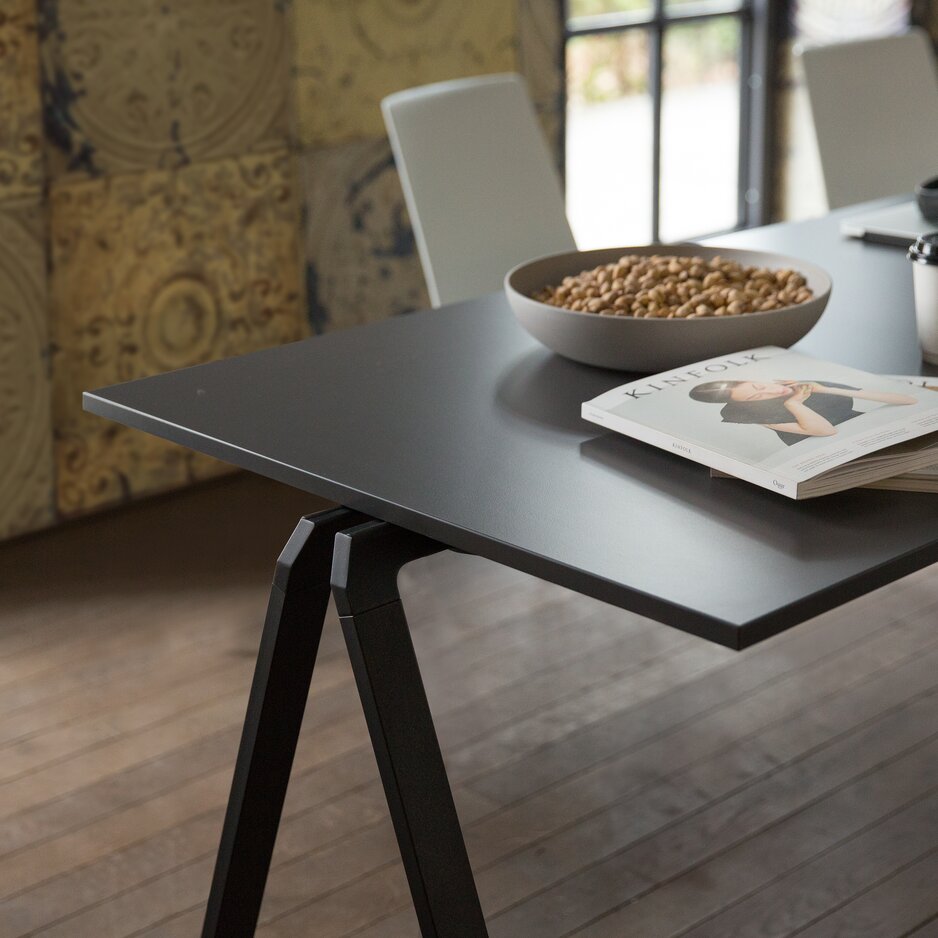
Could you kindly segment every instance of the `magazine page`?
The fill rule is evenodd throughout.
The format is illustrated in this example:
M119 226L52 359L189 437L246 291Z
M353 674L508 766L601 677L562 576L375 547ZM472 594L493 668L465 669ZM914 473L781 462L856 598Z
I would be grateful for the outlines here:
M890 375L889 378L896 381L914 385L914 386L933 391L938 392L938 377L917 375L913 376L909 375Z
M917 375L913 376L905 375L903 376L888 376L894 380L914 385L938 393L938 377ZM921 480L938 482L938 464L921 469L907 473L907 477ZM884 482L870 484L881 487L889 486L889 479Z
M938 395L924 388L774 347L764 347L723 356L652 376L615 388L584 405L583 417L727 471L734 462L798 484L869 453L938 430ZM674 441L689 444L685 452Z

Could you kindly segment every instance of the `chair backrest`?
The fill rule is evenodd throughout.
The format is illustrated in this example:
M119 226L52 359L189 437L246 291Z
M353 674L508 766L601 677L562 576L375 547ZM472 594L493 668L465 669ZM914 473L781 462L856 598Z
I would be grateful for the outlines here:
M938 173L938 77L930 40L922 30L914 29L900 36L804 48L801 52L830 209L883 196L912 191L915 184Z
M435 307L499 289L505 273L519 262L545 254L576 249L566 216L561 185L521 77L509 74L444 82L395 93L382 100L382 110L412 223L431 300Z

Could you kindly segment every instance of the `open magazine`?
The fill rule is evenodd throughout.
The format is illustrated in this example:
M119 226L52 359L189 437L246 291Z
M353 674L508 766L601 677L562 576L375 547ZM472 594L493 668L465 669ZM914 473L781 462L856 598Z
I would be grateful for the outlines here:
M887 478L865 483L860 487L864 488L924 493L938 493L938 463L922 468ZM888 376L893 380L938 392L938 378L931 378L920 376ZM733 478L730 474L711 467L711 476L716 477Z
M622 385L582 405L583 418L792 498L814 497L938 465L938 393L900 379L878 376L776 347L764 347L715 358Z

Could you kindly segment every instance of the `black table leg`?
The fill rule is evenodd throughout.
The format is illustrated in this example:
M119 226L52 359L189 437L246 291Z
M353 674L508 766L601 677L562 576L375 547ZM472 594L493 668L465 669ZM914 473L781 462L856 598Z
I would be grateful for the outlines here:
M319 644L330 591L330 574L335 536L341 529L361 523L363 516L344 509L335 509L301 519L278 559L271 592L203 928L202 938L249 938L254 934Z
M423 938L486 938L487 930L397 585L398 570L407 562L445 549L443 545L382 522L373 521L337 534L332 579L336 602Z

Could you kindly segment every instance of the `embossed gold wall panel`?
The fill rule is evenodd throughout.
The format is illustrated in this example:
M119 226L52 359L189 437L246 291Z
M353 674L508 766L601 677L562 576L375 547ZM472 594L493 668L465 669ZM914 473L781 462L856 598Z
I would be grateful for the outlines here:
M306 200L306 231L307 277L311 321L317 331L359 324L430 305L396 170L387 141L383 140L351 143L307 153L300 160Z
M394 90L443 79L510 70L523 71L549 137L559 147L561 11L557 0L84 0L0 0L0 538L80 513L221 472L221 464L82 412L82 390L300 338L310 331L350 325L429 305L421 270L379 111L380 98ZM297 140L306 151L294 158L286 150ZM299 222L299 177L306 225ZM46 285L46 257L52 260L52 280Z
M52 328L55 347L53 408L59 509L66 516L201 478L218 471L221 464L82 412L81 391L302 338L309 332L301 299L301 273L293 158L286 151L194 166L175 171L159 171L53 186L51 198L52 280Z
M330 145L354 139L384 136L384 129L379 107L381 98L393 91L430 82L478 74L517 70L517 3L504 0L478 0L469 3L456 0L295 0L297 96L299 136L303 147Z
M0 200L30 196L38 197L43 179L41 153L41 131L38 53L35 8L36 0L4 0L0 6Z
M305 154L300 163L306 197L306 253L309 317L316 332L356 325L430 305L398 176L387 139L346 144Z
M52 446L46 305L44 222L41 208L34 204L7 203L0 207L0 538L32 530L52 522L53 513Z
M285 146L289 130L289 60L291 45L284 0L39 0L41 12L43 89L46 105L46 132L50 145L50 171L56 177L72 171L92 175L155 167L173 167L209 159Z

